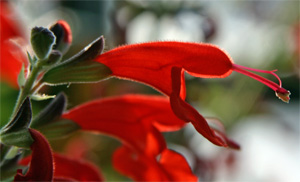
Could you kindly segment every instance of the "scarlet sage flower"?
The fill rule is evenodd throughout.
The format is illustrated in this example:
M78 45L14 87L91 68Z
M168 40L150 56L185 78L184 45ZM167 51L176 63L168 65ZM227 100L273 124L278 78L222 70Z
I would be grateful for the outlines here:
M177 153L171 150L167 149L163 151L158 159L154 157L148 157L142 154L138 155L128 147L123 146L115 151L113 158L113 164L120 172L136 181L194 181L198 181L196 176L192 172L184 157Z
M240 66L233 63L232 59L223 51L214 45L195 43L173 42L152 42L146 43L123 46L111 50L97 57L95 61L102 63L111 69L112 75L117 77L141 82L151 86L170 97L170 102L173 112L181 119L187 122L191 122L199 133L216 145L227 147L238 148L238 146L234 143L209 126L204 118L192 107L188 103L184 101L185 97L185 92L184 71L195 77L208 78L223 78L229 76L234 71L247 75L263 83L275 91L277 96L284 101L288 102L290 92L281 87L281 81L277 84L260 76L246 70L269 73L275 76L274 71L257 70Z
M25 175L22 174L22 170L20 169L18 170L16 175L14 179L14 181L52 181L53 179L53 158L51 148L45 137L37 131L32 129L29 129L31 135L34 141L30 148L31 148L32 152L31 164L28 171Z
M29 170L24 176L21 169L18 170L16 175L13 181L77 181L103 181L104 179L102 175L97 168L97 167L90 163L81 159L73 159L60 154L52 153L51 147L46 139L42 134L37 131L33 129L29 129L34 142L31 146L32 153L31 156L22 159L19 163L21 165L26 165L30 164Z
M163 96L126 95L123 96L103 99L101 99L92 101L76 107L64 113L62 117L73 121L79 125L82 130L103 133L118 138L137 152L155 156L161 152L166 146L163 138L160 132L173 131L181 129L186 123L174 115L170 106L168 98Z
M72 120L80 126L82 130L93 132L101 133L115 137L121 140L125 145L115 152L113 162L115 167L122 173L138 181L178 181L192 179L197 182L197 177L194 176L185 160L181 155L166 149L166 144L163 137L160 132L177 130L183 127L186 123L174 115L170 106L168 98L164 96L127 95L122 96L97 100L78 106L63 114L63 118ZM177 162L181 167L175 168L173 167L167 168ZM160 154L162 160L156 161ZM173 161L167 159L175 157Z
M17 78L23 64L28 65L26 57L20 46L11 41L12 39L19 38L24 39L25 37L22 32L16 19L13 19L14 15L12 9L9 5L9 3L5 1L1 1L0 4L0 69L0 73L1 80L5 81L15 88L18 88Z

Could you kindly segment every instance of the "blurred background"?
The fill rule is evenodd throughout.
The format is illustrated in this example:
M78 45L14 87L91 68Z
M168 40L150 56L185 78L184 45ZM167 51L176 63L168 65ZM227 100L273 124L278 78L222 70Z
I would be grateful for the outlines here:
M236 73L224 79L203 79L186 76L187 92L187 101L195 107L203 116L219 118L225 125L228 135L242 146L241 151L234 151L214 146L208 142L189 125L178 132L168 133L164 135L168 143L168 147L182 153L187 159L195 174L199 176L199 181L212 181L291 182L300 180L299 93L299 67L300 59L299 36L300 32L299 9L300 5L299 1L196 1L172 0L135 1L131 0L115 1L69 1L30 0L26 1L10 1L18 14L27 36L33 26L48 26L60 19L64 19L70 24L73 34L73 44L65 57L70 57L102 34L106 39L105 51L109 50L120 45L161 40L171 40L212 43L217 45L228 52L237 64L260 69L271 70L278 69L277 73L283 82L283 87L291 91L291 100L289 104L284 103L277 99L273 91L260 83L246 76ZM80 132L76 133L62 140L56 140L50 141L55 151L72 152L74 156L79 155L97 164L102 170L107 181L129 180L114 170L111 163L112 152L121 144L116 140L103 135L96 135ZM68 109L92 99L131 93L161 94L151 88L137 83L116 79L110 79L96 84L75 84L68 86L46 87L42 90L49 94L55 94L62 90L67 94L69 101ZM11 88L6 83L1 83L1 125L5 124L11 113L18 91ZM49 101L33 102L35 113L45 106ZM277 79L269 75L263 75L275 81Z

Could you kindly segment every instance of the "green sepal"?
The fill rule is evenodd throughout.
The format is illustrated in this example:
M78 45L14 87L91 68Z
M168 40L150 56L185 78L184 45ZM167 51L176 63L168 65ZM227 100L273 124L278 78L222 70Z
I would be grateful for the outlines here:
M48 58L49 55L55 42L55 36L49 29L42 27L34 27L31 31L31 44L34 51L37 57L41 60Z
M47 68L60 62L62 58L62 54L58 51L56 50L52 50L50 54L49 55L48 59L42 60L41 61L41 65L44 67L42 68Z
M0 139L3 144L7 145L11 145L25 148L29 148L33 142L34 141L28 129L32 116L32 112L31 105L29 97L26 97L19 109L17 113L14 117L2 130L0 134Z
M61 93L59 93L40 113L35 117L33 119L30 126L33 128L37 128L41 126L45 125L58 119L62 114L66 106L67 100L65 94Z
M36 59L31 57L30 53L27 51L27 55L30 65L34 65L36 60Z
M49 85L58 85L74 83L86 83L97 82L109 77L112 73L110 69L106 66L104 64L92 61L87 61L83 62L80 62L65 64L56 67L48 71L44 76L42 80L42 82L44 82Z
M38 127L38 130L49 139L56 139L60 138L65 137L76 131L80 129L80 126L76 123L70 120L65 119L61 119L61 120L56 121L40 127Z
M43 95L37 94L33 94L35 95L31 95L30 97L32 100L39 101L45 100L52 99L56 97L55 95L51 95L41 94Z
M1 153L0 158L0 166L2 166L4 159L4 158L8 153L11 147L3 144L4 143L0 143L0 155Z
M19 169L23 169L22 170L26 168L26 167L20 165L16 165L16 166L8 168L9 169L3 168L5 170L1 170L0 181L3 182L10 182L14 181L14 176L16 175L16 171Z
M20 72L18 76L18 82L19 88L22 88L25 84L26 80L25 75L25 68L24 64L23 64Z
M97 82L102 80L110 76L112 72L109 67L101 63L93 61L98 55L102 53L104 42L102 35L101 37L97 39L77 54L68 60L54 67L47 72L45 74L41 81L49 85L57 85L74 83L78 83Z
M28 168L26 165L26 167L18 165L18 163L22 155L22 153L18 147L11 147L11 150L10 150L8 155L3 158L2 157L1 167L0 165L1 171L0 180L1 182L8 181L13 181L13 178L15 176L17 169L24 169ZM10 179L11 177L12 179Z
M16 157L20 152L20 148L15 146L8 146L10 147L6 155L5 154L5 159L8 160L10 160ZM7 146L6 144L5 146Z
M66 61L67 62L76 62L87 61L95 59L97 56L101 54L104 48L104 38L105 37L101 36L92 42L78 53Z
M17 147L26 148L30 148L30 147L34 141L28 129L29 128L25 128L23 129L22 129L12 132L5 133L1 134L1 142L6 145L17 146Z
M21 129L28 128L29 125L32 117L32 112L31 105L29 97L26 97L19 109L17 113L14 117L1 131L1 135L3 134L17 131Z

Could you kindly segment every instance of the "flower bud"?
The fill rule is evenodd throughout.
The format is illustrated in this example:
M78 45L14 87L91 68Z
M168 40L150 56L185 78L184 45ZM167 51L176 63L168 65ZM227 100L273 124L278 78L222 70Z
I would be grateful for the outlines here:
M54 47L53 45L53 49L58 50L63 54L65 54L68 50L72 42L72 33L70 27L67 22L66 22L63 20L59 20L59 21L50 27L50 29L54 34L56 37L56 41Z
M43 60L44 62L43 61L43 66L51 66L57 63L61 60L62 56L63 55L59 52L61 51L53 50L52 50L48 58L49 59Z
M34 27L31 32L31 44L34 51L38 59L42 60L48 58L49 55L52 50L52 46L54 45L55 41L55 37L53 33L48 29L43 27Z

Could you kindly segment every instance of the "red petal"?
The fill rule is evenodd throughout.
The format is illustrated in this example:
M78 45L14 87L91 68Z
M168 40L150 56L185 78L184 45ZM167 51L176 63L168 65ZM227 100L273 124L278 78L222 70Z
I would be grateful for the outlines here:
M29 129L31 135L34 140L33 144L31 145L32 155L30 166L28 171L24 176L19 169L14 179L14 181L51 181L53 178L53 161L52 152L49 144L46 139L42 134L35 130L31 129Z
M23 63L27 64L26 56L19 46L15 45L9 40L17 37L24 38L20 28L17 26L18 24L16 20L12 18L14 14L12 10L9 6L9 3L5 1L1 1L0 8L0 64L0 73L1 80L8 82L12 87L18 88L17 79Z
M172 70L173 93L170 96L170 103L173 110L176 115L181 119L192 123L197 131L210 141L215 144L221 146L227 147L231 147L237 149L239 149L238 144L234 145L235 143L227 138L223 133L215 131L214 129L210 127L204 117L199 114L194 108L180 98L180 82L181 68L175 67Z
M159 160L160 163L169 175L173 182L174 181L198 181L196 176L193 174L190 168L184 157L174 151L170 150L165 150L161 155L160 162Z
M0 22L1 20L0 29L0 35L1 41L6 40L10 38L17 37L24 37L19 26L18 26L19 24L15 18L15 14L7 1L1 1L0 4Z
M1 81L4 81L10 84L13 88L18 88L18 81L17 83L19 73L22 67L22 63L26 63L26 59L25 56L20 47L9 41L5 41L0 43L0 48L1 46L0 53L0 77Z
M65 34L64 41L67 43L71 44L72 40L72 34L71 29L69 25L66 21L62 20L60 20L56 22L61 25L63 27Z
M59 154L54 153L55 170L54 174L55 178L55 181L63 180L72 179L75 181L104 181L104 180L103 176L99 173L99 169L96 166L89 162L82 160L77 159L75 160Z
M63 117L74 121L81 126L82 129L91 131L100 132L117 137L137 151L153 155L157 154L165 148L165 143L162 136L158 131L172 131L177 130L184 126L185 122L177 118L173 113L166 97L158 96L127 95L126 95L124 96L92 101L77 107L64 114Z
M96 166L89 162L85 161L81 159L75 159L68 157L55 153L53 154L54 162L54 170L55 168L54 175L54 181L103 181L104 179L98 168ZM19 162L20 165L28 165L32 159L32 156L27 156L29 157L24 158L20 161ZM15 181L26 181L26 179L18 177ZM22 170L19 169L17 175L22 175ZM38 159L42 161L43 158Z
M58 177L54 177L54 180L52 181L57 182L78 182L75 180L70 178Z
M194 76L206 78L219 78L228 76L231 72L232 62L228 55L215 46L207 44L176 42L152 42L150 43L146 43L123 46L116 48L101 55L95 60L106 65L112 70L114 76L137 81L142 82L151 86L168 95L172 93L171 69L174 67L178 67L182 68L192 75Z
M162 152L160 161L156 161L156 157L152 157L146 156L142 154L138 154L126 147L121 147L114 152L113 159L113 163L115 168L125 175L130 177L136 181L197 181L197 177L193 175L193 174L187 163L183 157L179 154L166 149Z

